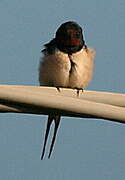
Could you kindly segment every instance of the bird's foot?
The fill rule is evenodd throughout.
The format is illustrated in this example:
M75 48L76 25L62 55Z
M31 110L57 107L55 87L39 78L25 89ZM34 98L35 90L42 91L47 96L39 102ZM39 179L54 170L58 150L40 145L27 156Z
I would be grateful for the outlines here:
M77 91L77 97L79 97L79 94L81 90L83 93L84 89L82 88L75 88Z
M61 92L60 88L62 88L58 86L56 87L59 93L60 92Z

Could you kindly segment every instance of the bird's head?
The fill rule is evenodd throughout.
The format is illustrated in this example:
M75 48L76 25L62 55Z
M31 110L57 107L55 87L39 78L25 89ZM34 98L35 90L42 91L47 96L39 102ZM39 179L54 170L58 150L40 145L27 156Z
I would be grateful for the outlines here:
M67 22L63 24L57 29L56 34L55 41L56 39L56 45L59 50L64 52L65 53L71 54L76 52L80 50L85 46L85 42L83 38L82 28L75 22L71 21Z

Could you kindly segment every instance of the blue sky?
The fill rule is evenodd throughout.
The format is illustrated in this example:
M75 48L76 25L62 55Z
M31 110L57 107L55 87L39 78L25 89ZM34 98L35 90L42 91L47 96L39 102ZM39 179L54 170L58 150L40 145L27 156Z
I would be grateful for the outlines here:
M108 91L124 93L125 87L124 79L125 75L125 52L124 48L125 36L125 2L122 0L116 1L110 0L102 1L98 0L88 1L73 0L67 1L68 0L52 1L48 0L44 1L40 0L35 1L31 0L0 0L0 84L7 84L38 85L38 69L39 59L41 55L40 51L45 43L52 39L56 30L60 24L66 21L73 20L77 21L83 28L86 41L88 46L92 47L97 51L96 58L93 82L87 88L91 90ZM124 124L115 123L108 121L91 119L93 120L63 117L61 123L57 139L51 159L47 160L47 155L43 161L39 160L44 136L45 126L47 116L15 114L0 114L0 179L6 180L10 179L17 180L24 180L28 179L33 180L49 179L54 180L58 179L61 180L66 179L79 180L84 179L88 180L93 179L100 180L124 180L125 176L125 146L124 142L125 136L125 128Z

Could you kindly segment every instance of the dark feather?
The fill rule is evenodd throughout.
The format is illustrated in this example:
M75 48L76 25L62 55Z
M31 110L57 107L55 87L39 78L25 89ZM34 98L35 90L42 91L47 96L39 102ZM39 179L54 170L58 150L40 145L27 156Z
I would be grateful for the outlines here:
M53 39L48 43L43 46L45 47L41 52L46 56L53 54L55 52L56 44L56 39L55 38Z

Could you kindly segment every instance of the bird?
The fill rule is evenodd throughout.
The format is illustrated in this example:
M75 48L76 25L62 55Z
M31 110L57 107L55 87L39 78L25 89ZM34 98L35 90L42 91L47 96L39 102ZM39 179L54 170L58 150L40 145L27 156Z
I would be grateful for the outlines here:
M39 78L40 86L49 86L56 87L59 92L61 88L69 88L76 89L77 91L77 95L79 95L79 91L86 87L92 79L95 55L96 51L91 48L88 47L83 36L83 32L82 28L77 22L73 21L67 21L59 26L55 34L55 37L51 40L48 43L44 44L44 48L42 51L43 56L40 58L39 71ZM55 123L55 127L49 153L48 158L50 158L53 148L56 137L57 132L60 122L61 116L59 115L54 114L50 113L49 115L48 113L48 119L45 136L41 158L41 161L44 157L45 149L49 132L50 128L51 125L54 120Z

